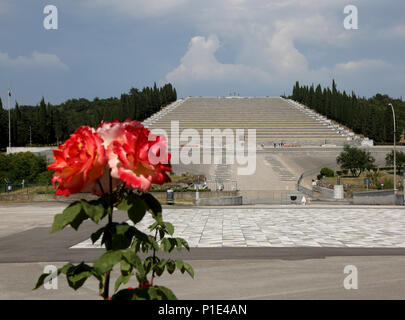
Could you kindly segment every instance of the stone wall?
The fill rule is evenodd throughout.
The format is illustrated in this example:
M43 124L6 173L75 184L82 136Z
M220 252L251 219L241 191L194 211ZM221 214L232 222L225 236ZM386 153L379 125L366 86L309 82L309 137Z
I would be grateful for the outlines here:
M330 198L334 198L334 190L332 189L316 186L313 186L313 191L318 192L325 196Z
M204 206L227 206L242 205L243 199L242 201L242 196L233 196L235 197L230 197L210 198L201 198L193 203L197 204L195 205Z
M6 194L2 193L4 194L0 194L0 201L39 201L37 202L46 201L74 201L82 199L90 200L97 199L97 196L87 193L81 193L68 196L70 197L61 196L57 196L53 194ZM234 197L238 195L238 191L219 191L217 192L200 192L198 196L202 199L207 198L213 198ZM194 200L195 198L195 192L174 192L174 200ZM161 201L166 201L166 192L151 192L152 195Z
M357 192L353 193L353 204L358 205L403 205L403 194L399 193L395 195L393 190L379 190L377 191L373 191Z

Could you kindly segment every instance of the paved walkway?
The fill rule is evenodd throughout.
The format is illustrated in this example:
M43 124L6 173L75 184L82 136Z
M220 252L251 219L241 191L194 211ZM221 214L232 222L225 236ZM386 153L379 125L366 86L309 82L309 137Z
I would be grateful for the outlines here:
M405 209L371 208L303 208L296 207L286 209L232 208L186 208L164 209L164 219L173 223L175 227L175 236L185 238L191 247L328 247L401 248L405 247ZM137 227L144 231L152 223L152 219L148 216ZM87 240L72 247L75 248L93 248L91 241ZM96 247L100 245L96 243Z

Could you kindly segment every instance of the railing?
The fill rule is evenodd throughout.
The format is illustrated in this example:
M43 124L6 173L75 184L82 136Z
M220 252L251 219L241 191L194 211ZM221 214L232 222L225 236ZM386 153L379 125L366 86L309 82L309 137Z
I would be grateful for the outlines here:
M303 178L314 175L320 172L321 169L325 167L333 167L337 164L334 162L322 166L320 167L309 170L301 174L297 182L296 189L301 192L307 194L307 195L312 197L314 193L312 192L314 191L310 189L302 186L301 183L303 179Z
M51 184L47 185L48 184L30 184L24 183L26 184L0 184L0 195L9 194L52 194L56 191L55 190Z
M207 188L211 190L212 191L237 191L237 181L225 179L219 179L215 180L207 180L205 184L206 184Z

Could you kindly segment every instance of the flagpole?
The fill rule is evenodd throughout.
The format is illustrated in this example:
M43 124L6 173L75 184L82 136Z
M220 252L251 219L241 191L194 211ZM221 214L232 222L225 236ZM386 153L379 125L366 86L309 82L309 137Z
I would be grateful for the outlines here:
M11 109L10 100L11 90L10 88L8 95L8 100L9 116L9 143L10 153L11 151Z

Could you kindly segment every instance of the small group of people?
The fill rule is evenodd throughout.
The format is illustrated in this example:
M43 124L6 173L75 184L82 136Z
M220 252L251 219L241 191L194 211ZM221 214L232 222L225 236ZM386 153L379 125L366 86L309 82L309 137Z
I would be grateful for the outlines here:
M308 196L308 200L304 195L301 200L301 204L304 206L308 204L309 205L311 204L311 200L313 200L309 197Z
M8 178L4 178L5 184L5 192L7 193L11 192L12 188L11 182L10 182Z
M279 147L284 147L284 143L282 142L280 143L273 143L274 147L274 148Z
M5 188L4 192L6 193L10 193L12 190L12 184L8 178L4 178L5 184ZM25 179L22 179L21 186L22 186L22 190L25 186Z

